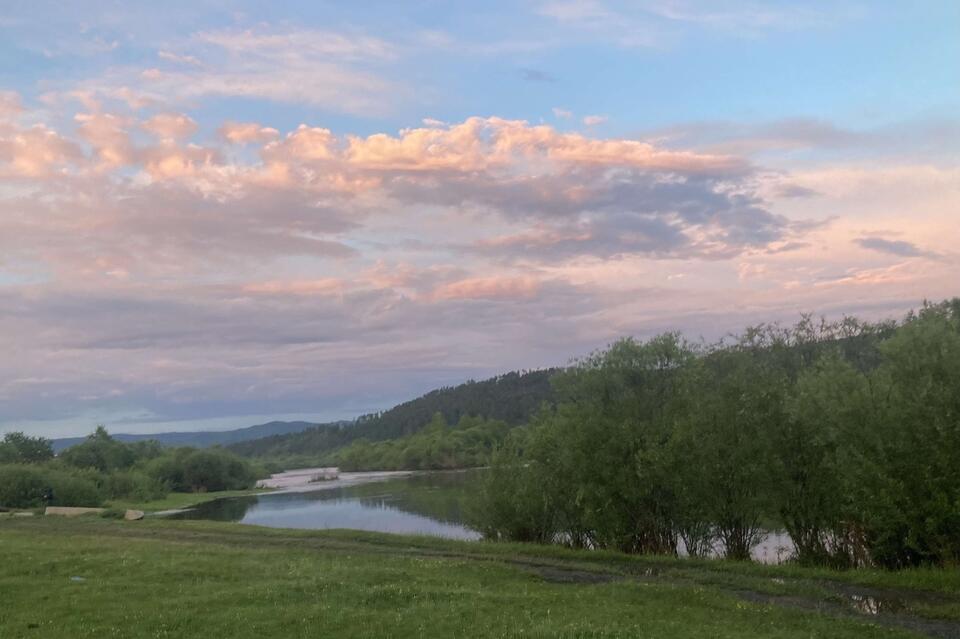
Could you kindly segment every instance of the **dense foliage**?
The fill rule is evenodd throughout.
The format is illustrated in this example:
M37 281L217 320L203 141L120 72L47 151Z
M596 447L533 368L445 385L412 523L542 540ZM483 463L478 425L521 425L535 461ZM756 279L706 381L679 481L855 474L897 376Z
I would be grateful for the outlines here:
M697 347L670 333L641 343L627 338L556 376L557 406L545 408L527 428L514 430L495 455L474 512L475 523L489 538L549 542L633 552L703 555L713 550L744 560L771 521L784 526L795 543L798 561L843 566L870 564L892 567L960 564L960 300L925 307L900 323L869 324L850 319L834 324L805 320L789 330L770 325L751 329L731 342Z
M503 422L511 426L525 424L544 402L551 402L554 394L549 380L554 370L539 370L527 372L513 372L480 382L472 381L453 387L439 389L383 412L360 417L356 422L341 422L323 425L297 433L263 438L231 445L228 449L241 455L279 459L296 459L318 463L327 458L330 453L360 440L370 443L406 437L416 433L428 425L439 412L446 424L458 424L463 417L480 417Z
M127 443L113 439L104 428L99 427L84 442L67 450L58 458L54 458L49 440L29 437L19 433L9 433L0 444L0 506L11 508L31 508L49 505L80 506L98 506L111 499L146 501L163 498L170 491L197 492L251 488L264 471L248 461L221 449L163 448L159 443L150 441Z
M347 471L364 470L438 470L468 468L486 465L494 448L506 435L511 427L501 421L465 416L454 426L448 426L441 413L437 413L426 426L414 434L396 439L374 442L364 439L357 440L345 447L337 450L323 462Z
M54 454L50 440L40 437L30 437L20 432L6 433L0 444L0 463L37 463L47 461L53 458Z

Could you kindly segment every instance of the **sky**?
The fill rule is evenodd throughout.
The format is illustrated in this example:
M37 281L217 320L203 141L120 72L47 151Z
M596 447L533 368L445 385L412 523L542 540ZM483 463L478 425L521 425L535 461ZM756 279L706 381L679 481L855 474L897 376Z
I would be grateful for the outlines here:
M434 388L514 370L563 365L625 335L644 338L669 329L709 341L761 321L795 322L805 311L827 317L895 318L924 302L960 295L960 2L686 0L477 2L167 2L59 2L7 0L0 22L0 430L54 436L85 434L100 422L116 433L235 428L282 418L341 419L385 408Z

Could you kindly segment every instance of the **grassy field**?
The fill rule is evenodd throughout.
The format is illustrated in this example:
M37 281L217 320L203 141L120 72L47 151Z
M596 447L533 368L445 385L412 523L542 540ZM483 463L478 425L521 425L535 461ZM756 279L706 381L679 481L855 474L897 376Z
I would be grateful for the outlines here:
M460 542L345 531L316 532L266 529L232 524L154 520L122 522L91 517L73 519L37 518L0 518L0 637L232 637L642 637L646 638L815 637L847 638L960 637L960 575L955 571L866 572L836 573L729 563L640 558L517 545ZM870 600L882 608L872 615Z

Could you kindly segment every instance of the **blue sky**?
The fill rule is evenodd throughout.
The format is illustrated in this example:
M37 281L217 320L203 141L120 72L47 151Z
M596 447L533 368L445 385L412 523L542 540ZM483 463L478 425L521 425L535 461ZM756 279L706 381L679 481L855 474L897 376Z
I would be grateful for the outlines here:
M647 335L671 328L711 338L759 320L793 320L803 311L893 316L923 301L956 294L960 124L960 5L950 2L595 1L505 3L288 2L88 3L11 2L0 17L0 305L0 341L11 355L0 367L0 429L65 435L86 432L97 421L125 431L243 426L279 416L340 418L382 408L435 387L504 371L563 363L624 334Z

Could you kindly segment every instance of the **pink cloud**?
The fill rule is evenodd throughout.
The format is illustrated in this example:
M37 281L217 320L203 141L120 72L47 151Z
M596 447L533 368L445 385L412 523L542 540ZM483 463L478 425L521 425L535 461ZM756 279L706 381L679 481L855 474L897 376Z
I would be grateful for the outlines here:
M154 116L142 124L142 128L161 139L166 139L175 140L187 138L194 134L198 127L195 121L191 118L183 114L173 113L161 113Z
M222 139L234 144L239 144L258 143L263 144L275 140L279 137L279 133L276 129L262 126L256 123L250 122L245 123L235 122L226 122L221 127L218 132Z
M82 158L82 152L76 144L43 125L36 125L26 129L11 128L6 131L0 125L0 177L7 175L32 178L46 178L61 171L69 164Z
M402 130L399 135L377 134L365 138L349 137L345 157L351 165L370 169L408 171L449 170L463 172L497 169L529 170L529 162L618 166L655 170L689 172L724 171L742 172L749 166L744 161L736 157L660 149L649 143L633 140L596 140L573 133L560 133L550 126L540 125L532 126L523 121L473 117L445 128L423 128Z
M10 91L0 91L0 122L12 119L18 116L23 110L20 97L16 92Z
M210 169L218 158L218 153L214 150L194 145L180 146L172 142L166 142L156 146L142 151L142 161L145 171L155 180L161 180L179 178L194 178L205 179L200 173L205 169Z
M448 283L437 287L432 294L432 300L496 300L527 299L533 297L540 288L540 283L535 279L530 277L498 276L465 279Z
M75 119L79 124L78 130L81 138L91 145L99 161L100 168L104 170L112 170L132 163L134 159L134 152L128 129L133 125L133 120L125 116L99 112L76 114Z
M270 160L303 161L331 160L336 158L337 152L336 148L337 141L335 136L329 129L301 124L297 129L287 135L283 140L271 143L264 150L264 156Z
M345 287L345 282L338 278L319 278L321 279L284 281L278 280L247 284L242 289L247 292L254 293L280 295L320 295L343 294Z

